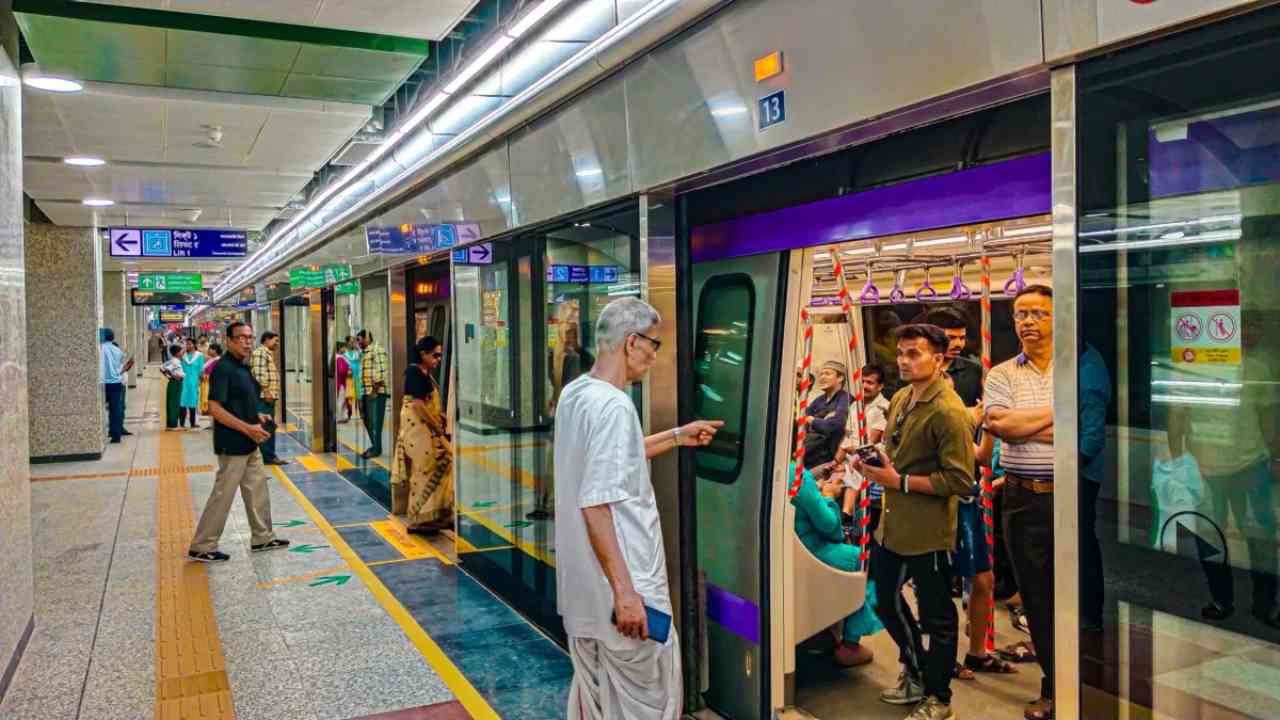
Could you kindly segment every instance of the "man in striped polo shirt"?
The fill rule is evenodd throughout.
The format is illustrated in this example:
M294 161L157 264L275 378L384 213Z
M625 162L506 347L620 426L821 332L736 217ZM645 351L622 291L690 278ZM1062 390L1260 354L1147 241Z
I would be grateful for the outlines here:
M1054 457L1053 434L1053 305L1051 288L1033 284L1020 291L1013 300L1013 320L1023 351L1017 356L991 369L984 388L986 428L1002 440L1001 462L1005 475L1002 519L1008 551L1028 619L1037 659L1042 669L1041 697L1027 705L1024 716L1030 720L1053 717L1053 578L1053 475Z

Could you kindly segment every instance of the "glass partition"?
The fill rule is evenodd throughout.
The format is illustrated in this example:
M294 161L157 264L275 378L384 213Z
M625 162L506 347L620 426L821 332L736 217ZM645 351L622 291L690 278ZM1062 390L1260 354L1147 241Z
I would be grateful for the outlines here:
M457 447L458 548L461 563L554 635L561 634L554 598L554 506L552 452L554 415L559 392L594 363L594 326L601 310L613 298L639 294L638 215L633 204L624 211L608 213L507 241L495 242L492 264L453 266L458 401L455 440ZM640 408L638 385L633 393Z
M1271 9L1110 56L1078 67L1080 224L1079 229L1080 426L1081 638L1082 717L1280 718L1277 530L1280 393L1280 287L1275 280L1280 238L1280 75L1263 69L1280 67L1280 12Z
M313 379L310 358L310 336L309 309L307 297L303 295L287 299L284 306L284 319L281 343L284 355L284 371L282 377L285 405L283 431L294 438L305 447L309 448L312 429L312 409L311 384Z

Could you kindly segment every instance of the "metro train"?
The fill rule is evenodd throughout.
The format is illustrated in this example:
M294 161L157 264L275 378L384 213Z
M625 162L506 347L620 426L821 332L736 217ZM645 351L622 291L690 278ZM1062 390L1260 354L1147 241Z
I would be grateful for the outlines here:
M355 326L385 328L394 367L403 368L413 340L427 334L445 338L448 410L454 425L458 563L545 631L563 640L555 609L554 475L550 438L558 390L591 365L595 320L609 300L640 295L663 315L660 356L647 380L632 391L646 428L653 432L695 418L719 418L726 424L708 449L681 452L654 460L653 473L684 654L687 708L731 718L900 716L874 700L899 668L892 646L882 639L874 665L840 672L821 654L826 629L862 605L866 574L841 572L821 564L800 543L792 529L787 467L792 457L804 323L812 323L812 360L884 365L893 384L893 329L945 304L970 320L968 352L998 363L1019 353L1008 299L1028 283L1055 289L1055 451L1059 479L1077 478L1077 350L1088 342L1105 357L1117 398L1107 409L1107 476L1101 479L1108 582L1126 567L1142 567L1149 581L1128 582L1120 592L1108 592L1107 633L1082 637L1079 529L1086 522L1075 482L1058 482L1056 572L1058 717L1126 717L1130 708L1230 707L1230 700L1167 693L1154 678L1155 670L1118 669L1115 652L1168 654L1176 623L1199 622L1197 602L1166 591L1200 571L1196 561L1149 541L1155 509L1152 469L1169 448L1164 438L1170 407L1239 403L1226 389L1206 401L1200 387L1268 390L1278 380L1248 361L1280 343L1280 330L1260 310L1277 297L1265 269L1273 266L1280 169L1275 75L1258 69L1280 67L1280 12L1271 3L1182 3L1194 10L1152 6L1161 19L1135 20L1141 10L1119 0L1087 3L1109 31L1074 46L1067 32L1045 34L1035 62L963 88L776 145L729 132L723 112L677 134L669 117L652 120L671 135L652 157L632 147L655 128L612 134L609 81L511 143L511 176L499 187L471 175L416 197L396 197L309 258L314 263L361 257L362 230L410 223L439 209L440 195L480 189L497 205L512 203L512 182L536 177L525 198L552 206L486 237L480 260L451 249L369 266L374 281L346 300L330 287L270 305L259 322L284 329L286 361L299 379ZM1254 319L1254 349L1235 341L1233 362L1197 364L1199 346L1170 346L1170 314L1178 312L1178 294L1231 287L1245 300L1226 310L1239 323ZM706 50L744 26L756 33L778 3L746 2L711 17L626 73L670 67L676 54ZM990 710L983 717L1017 717L1021 704L1038 693L1038 667L1025 664L1009 681L956 682L957 704ZM324 384L299 382L294 394L302 439L318 449L365 442L333 425L334 400ZM654 171L654 184L627 177L633 192L578 193L581 203L549 197L592 181L578 164L558 178L565 157L591 157L620 173ZM683 56L674 80L705 111L718 101L698 85L702 66ZM880 79L862 67L850 72L883 94L892 83L920 80L921 68L886 67ZM681 154L723 153L708 168L669 178L654 167L689 168ZM836 294L838 257L855 306L846 314ZM516 172L516 140L545 144ZM1271 648L1271 629L1231 626ZM1046 28L1062 3L1035 3ZM991 314L979 311L983 288L990 286ZM983 348L978 328L988 322L993 341ZM1007 47L982 35L971 47ZM1017 638L1002 614L1000 639ZM479 201L459 199L458 216Z

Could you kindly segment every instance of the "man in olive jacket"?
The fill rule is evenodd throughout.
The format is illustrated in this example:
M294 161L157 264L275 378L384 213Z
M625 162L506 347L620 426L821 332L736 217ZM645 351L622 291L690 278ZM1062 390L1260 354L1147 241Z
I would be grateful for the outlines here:
M950 683L958 644L958 615L951 597L950 553L955 549L958 497L972 492L975 462L970 417L960 398L941 373L948 343L944 330L934 325L921 324L902 327L898 333L897 360L900 377L908 385L895 394L888 411L883 452L878 453L881 467L856 461L855 468L872 481L884 485L884 507L871 567L877 590L877 613L900 649L905 669L898 685L881 693L883 702L902 705L920 703L908 720L949 720L955 716L950 707ZM918 628L909 618L900 592L908 578L913 579L920 615ZM922 634L930 635L928 653L923 649Z

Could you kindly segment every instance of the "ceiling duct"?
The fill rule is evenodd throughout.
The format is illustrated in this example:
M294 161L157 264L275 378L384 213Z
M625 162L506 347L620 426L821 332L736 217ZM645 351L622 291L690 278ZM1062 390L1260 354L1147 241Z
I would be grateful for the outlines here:
M346 167L358 165L374 153L385 140L384 136L369 136L359 135L347 142L331 160L330 165Z

